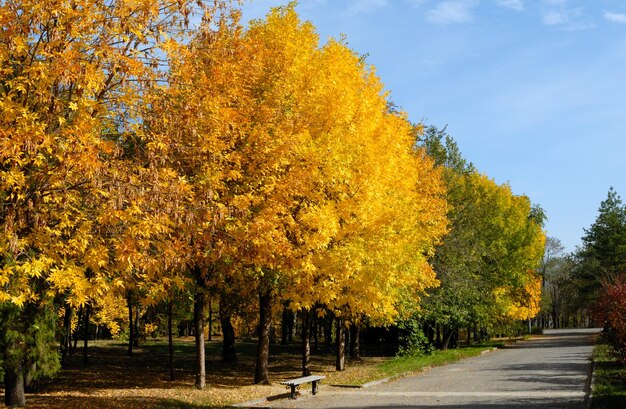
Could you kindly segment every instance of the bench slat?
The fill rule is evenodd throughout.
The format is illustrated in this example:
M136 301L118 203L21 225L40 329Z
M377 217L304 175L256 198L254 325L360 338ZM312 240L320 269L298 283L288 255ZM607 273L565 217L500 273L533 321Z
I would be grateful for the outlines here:
M324 379L325 379L325 376L315 375L311 375L309 376L303 377L285 381L281 382L281 384L286 385L300 385L306 383L317 381Z

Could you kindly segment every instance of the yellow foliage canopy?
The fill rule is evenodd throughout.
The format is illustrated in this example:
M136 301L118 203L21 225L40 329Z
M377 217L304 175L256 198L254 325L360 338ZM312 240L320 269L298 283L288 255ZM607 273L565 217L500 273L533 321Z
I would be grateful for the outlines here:
M236 17L219 20L216 31L207 27L189 47L172 47L171 86L158 96L151 125L154 155L163 158L163 165L172 168L192 186L195 211L180 232L193 231L194 243L204 264L223 263L242 267L226 270L248 276L252 285L269 285L282 290L296 309L322 302L339 311L348 308L388 320L397 314L397 299L403 291L415 299L418 293L437 283L427 260L446 228L446 206L439 172L425 155L414 151L410 125L403 114L389 111L386 93L372 68L341 42L330 41L322 47L312 25L300 21L292 6L274 9L264 21L255 21L245 30L237 24Z
M129 150L133 134L142 122L137 118L143 95L163 74L159 67L158 45L166 31L174 39L190 13L190 2L161 0L49 1L20 0L1 3L0 8L0 152L0 192L3 204L0 214L3 232L0 242L0 255L2 259L0 301L10 300L18 304L45 295L47 290L67 294L70 304L80 305L106 291L110 285L106 272L110 257L108 240L116 233L108 223L112 212L106 203L124 202L134 187L123 175L132 173L120 160ZM127 203L117 208L133 208Z

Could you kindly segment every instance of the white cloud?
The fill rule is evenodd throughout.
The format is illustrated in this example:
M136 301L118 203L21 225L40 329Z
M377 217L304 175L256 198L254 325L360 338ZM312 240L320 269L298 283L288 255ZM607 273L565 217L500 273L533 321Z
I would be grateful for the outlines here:
M605 19L611 22L624 24L625 22L626 24L626 14L605 11L604 10L603 15Z
M353 0L350 6L347 10L347 14L351 15L360 14L365 14L370 13L379 9L386 7L388 4L388 0Z
M454 23L461 23L468 22L473 20L473 9L479 4L478 0L447 0L440 2L432 9L426 13L427 20L431 22L443 24Z
M517 11L523 11L525 7L525 5L524 0L496 0L496 4L501 7L508 8Z
M572 30L579 30L592 28L595 26L584 13L583 7L570 7L567 0L544 0L544 6L542 10L542 20L545 25L552 26L559 26L565 29Z
M542 21L547 25L559 25L567 23L569 20L568 14L562 11L558 10L548 10L543 12L542 17Z

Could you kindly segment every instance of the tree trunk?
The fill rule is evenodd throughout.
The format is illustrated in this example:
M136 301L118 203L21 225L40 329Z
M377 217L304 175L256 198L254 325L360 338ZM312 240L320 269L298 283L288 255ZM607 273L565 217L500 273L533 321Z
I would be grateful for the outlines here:
M432 322L428 321L426 321L423 328L424 332L426 335L428 339L428 343L432 345L433 343L434 345L434 331Z
M195 387L198 389L204 389L206 385L205 349L204 328L206 300L206 296L203 288L196 288L194 299L194 320L196 356L196 372Z
M305 376L311 375L310 361L311 349L310 341L311 321L311 313L307 310L303 310L302 313L302 375Z
M283 308L281 323L281 345L287 345L288 343L289 322L288 324L289 317L289 312L290 312L286 305Z
M345 371L345 331L343 323L343 319L337 318L336 321L336 371Z
M460 331L458 327L451 330L452 332L451 340L450 344L452 348L456 348L455 349L459 347L460 335Z
M25 400L24 377L22 362L18 360L14 365L10 365L5 362L4 365L4 377L5 397L4 401L6 406L11 407L25 407ZM5 356L7 355L5 351Z
M72 310L70 306L66 304L63 324L63 331L61 339L61 363L62 367L65 367L67 354L71 346L71 322Z
M259 335L255 373L254 384L269 384L268 364L269 354L269 343L271 320L271 290L262 290L259 297L260 315Z
M451 346L451 342L453 339L454 334L454 330L444 325L443 329L443 333L444 339L441 348L442 350L446 350Z
M224 301L223 299L220 303L219 315L220 313L220 324L222 328L223 340L222 360L228 363L232 363L236 361L235 332L231 320L231 312Z
M212 302L209 302L208 305L209 310L208 321L208 340L211 341L212 341L213 320L213 315Z
M311 334L313 337L314 343L312 349L315 352L319 351L318 350L319 344L318 340L319 334L318 327L319 329L319 317L318 317L316 312L312 312L311 323Z
M330 313L326 315L324 330L324 338L325 348L327 352L331 352L332 348L332 333L333 321L333 317Z
M354 323L350 328L350 355L351 359L357 359L357 360L361 358L360 353L360 324Z
M34 375L37 370L37 363L31 359L27 359L23 366L25 368L23 377L24 381L24 387L25 391L30 393L35 391L35 382Z
M294 331L295 319L295 315L290 309L288 312L287 333L287 342L292 344L293 340Z
M168 326L168 363L170 378L171 381L173 381L175 377L174 374L174 350L173 345L172 322L172 316L173 302L171 298L168 301L168 310L167 308L168 320L167 324Z
M133 315L132 304L131 299L129 294L127 297L127 302L129 321L129 334L128 345L127 354L128 356L132 356L133 348L134 328L133 321Z
M133 325L134 323L134 336L133 343L134 347L139 347L139 325L140 311L139 307L135 307L135 319Z
M480 336L481 342L489 339L489 334L486 328L485 327L481 327L480 330Z
M73 334L73 346L70 350L70 355L72 355L76 352L79 336L79 330L81 325L83 314L83 307L80 307L77 318L77 325L75 330Z
M84 309L84 334L83 357L83 364L86 365L88 364L88 350L89 328L90 304L87 304Z
M345 350L344 354L346 358L349 357L349 352L351 341L351 339L350 327L346 328L344 328L344 337L345 341L344 342L345 346ZM345 320L344 323L345 325Z

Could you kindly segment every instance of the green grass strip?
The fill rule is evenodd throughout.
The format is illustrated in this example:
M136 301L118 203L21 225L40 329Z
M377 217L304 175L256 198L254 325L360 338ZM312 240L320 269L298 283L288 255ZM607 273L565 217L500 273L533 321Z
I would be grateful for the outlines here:
M618 361L611 347L602 341L599 341L594 350L594 364L595 362L592 409L605 409L626 408L626 366Z
M495 343L491 344L484 344L454 349L434 351L432 354L420 356L411 356L397 357L389 361L380 364L379 367L382 373L389 377L397 376L406 373L416 372L428 367L440 366L446 364L458 361L465 358L473 357L479 355L484 351L492 349L495 347L502 347L503 343Z

